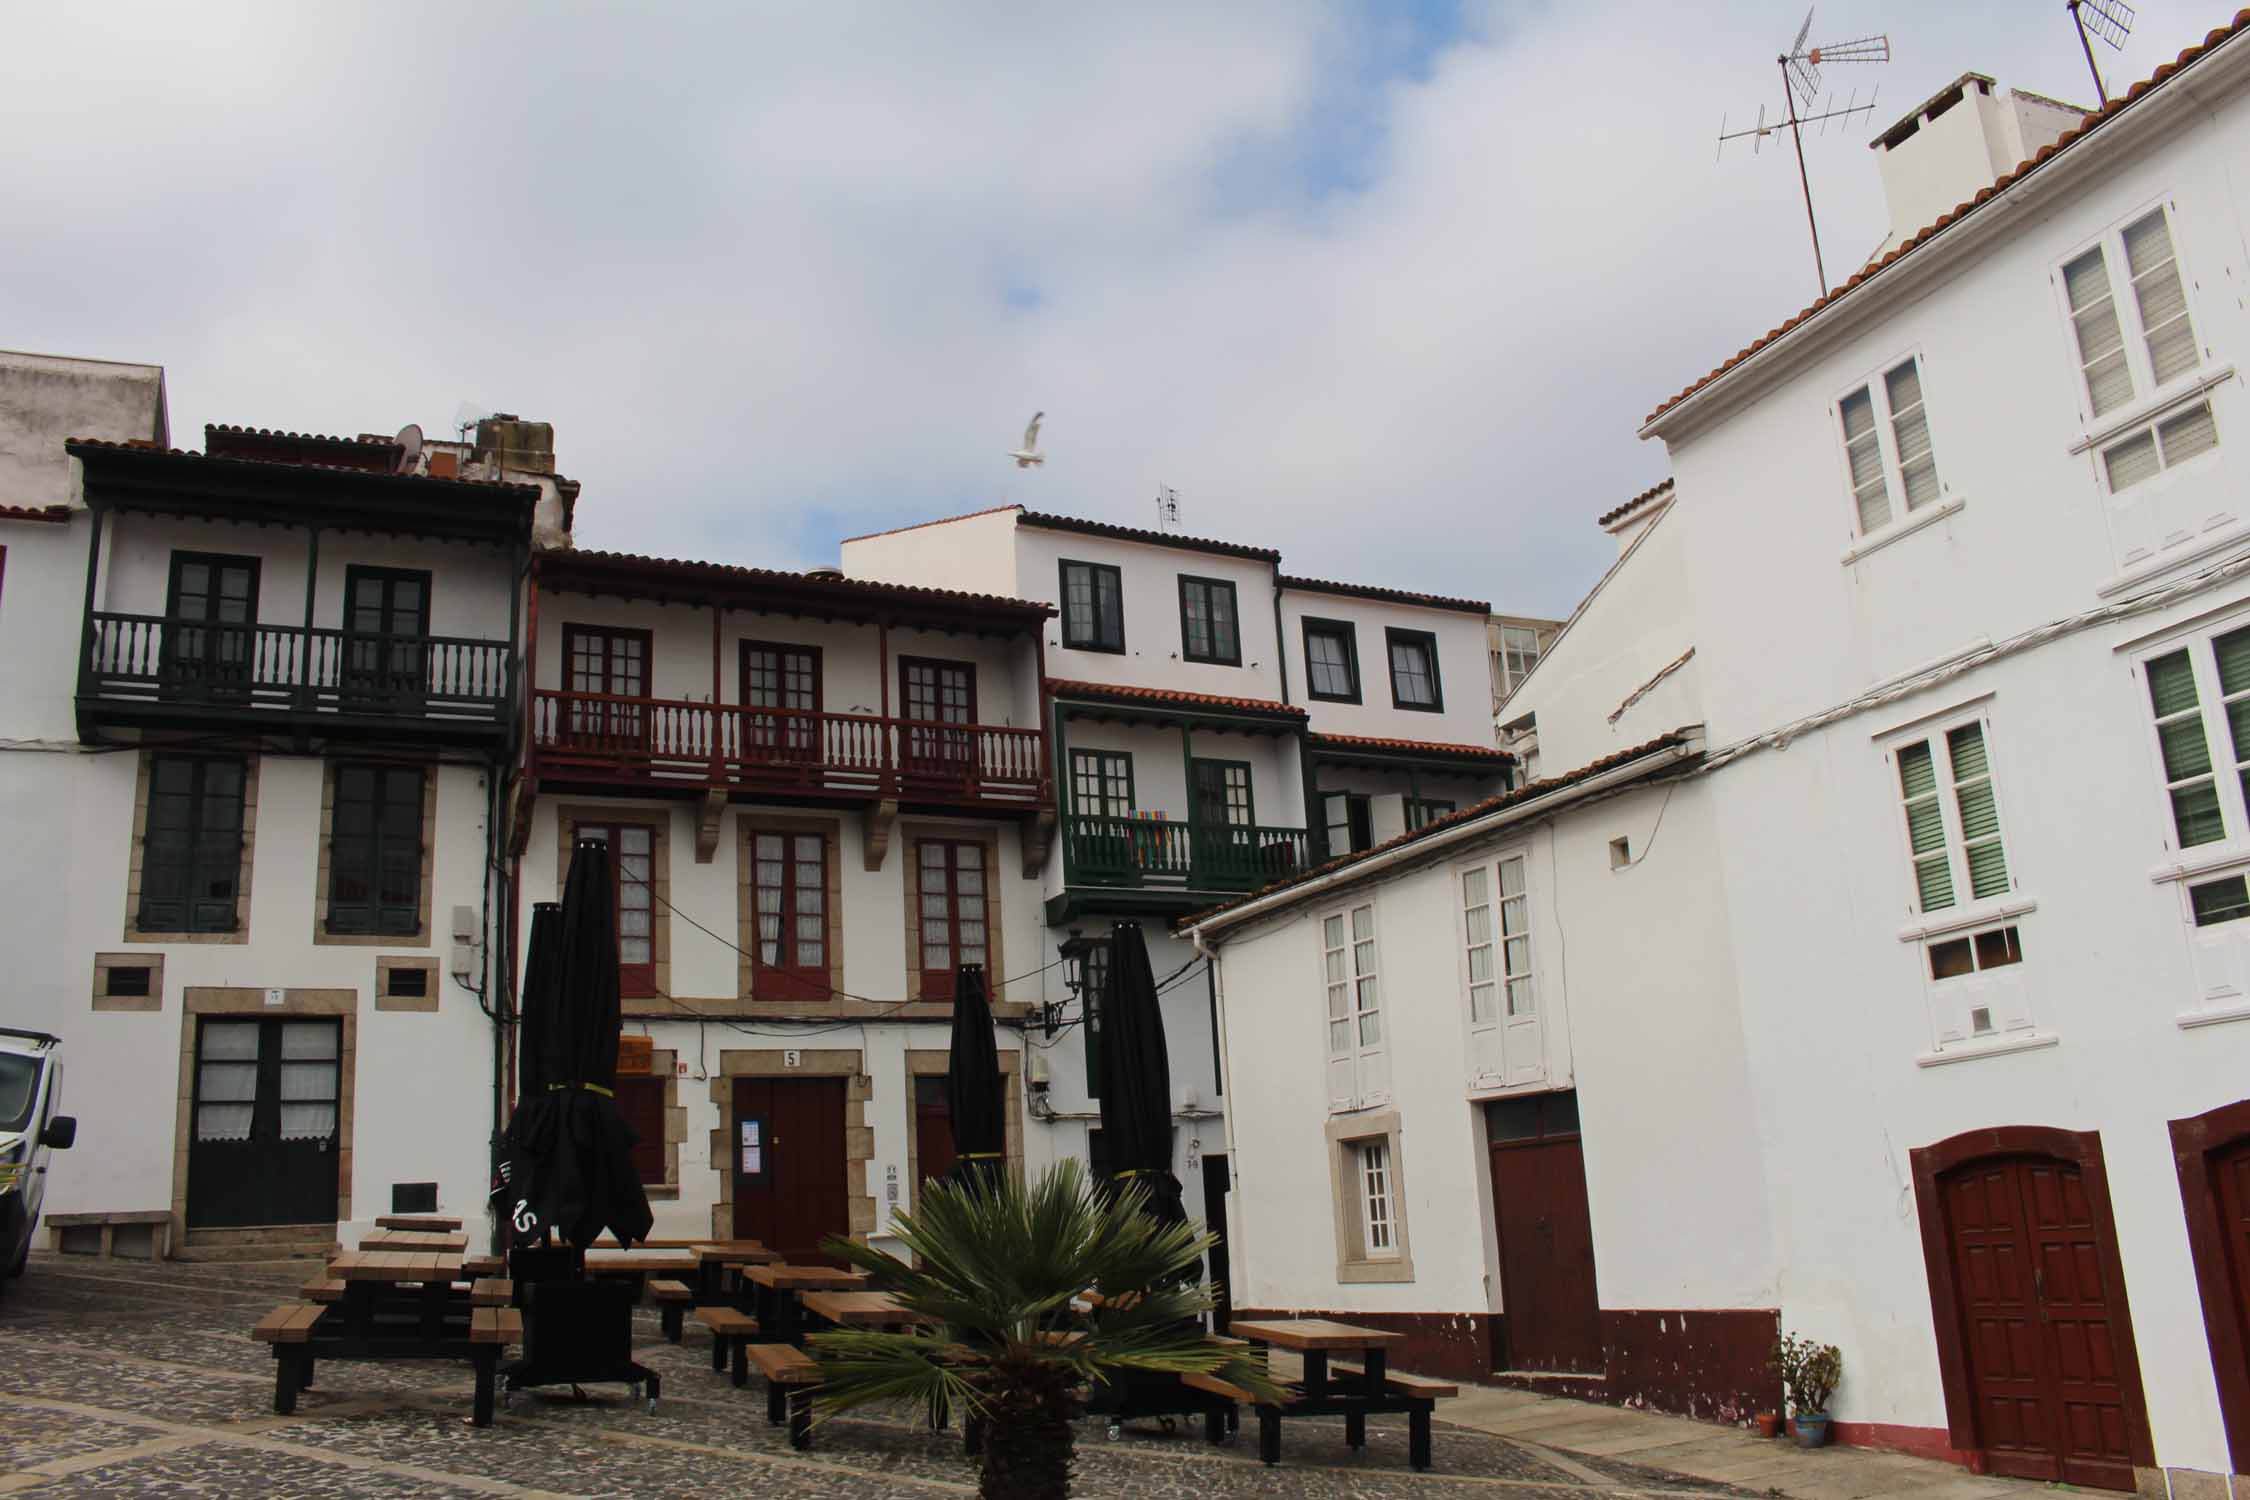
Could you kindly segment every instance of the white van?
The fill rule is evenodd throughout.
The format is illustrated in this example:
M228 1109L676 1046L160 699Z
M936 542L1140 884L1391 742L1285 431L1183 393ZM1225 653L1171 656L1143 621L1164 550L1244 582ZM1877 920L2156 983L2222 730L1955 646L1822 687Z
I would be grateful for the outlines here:
M61 1102L62 1067L60 1039L45 1033L0 1027L0 1264L8 1278L22 1275L39 1220L51 1151L69 1148L75 1140L76 1119L57 1113Z

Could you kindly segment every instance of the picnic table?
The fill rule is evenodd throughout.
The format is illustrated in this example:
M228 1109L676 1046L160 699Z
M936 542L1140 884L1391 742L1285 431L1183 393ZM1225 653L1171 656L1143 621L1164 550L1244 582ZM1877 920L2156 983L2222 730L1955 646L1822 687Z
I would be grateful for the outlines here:
M466 1253L467 1235L457 1232L380 1229L361 1241L362 1249L434 1251L444 1253Z
M840 1327L868 1327L893 1329L911 1326L933 1326L940 1320L907 1308L889 1292L815 1290L803 1292L799 1299L802 1309Z
M733 1240L700 1242L688 1247L696 1263L696 1289L695 1302L697 1306L732 1303L726 1283L728 1269L781 1262L781 1256L754 1239Z
M822 1291L856 1291L865 1289L868 1279L864 1274L822 1266L803 1266L776 1262L747 1265L741 1271L744 1282L755 1287L755 1315L765 1338L794 1345L801 1343L804 1332L800 1293Z
M513 1290L506 1281L467 1278L462 1253L377 1248L342 1252L327 1264L334 1300L280 1306L257 1323L252 1337L271 1346L276 1362L275 1411L283 1416L294 1412L298 1393L311 1387L320 1360L407 1359L464 1360L475 1372L474 1424L491 1425L497 1365L505 1346L522 1340L521 1316L508 1304Z
M1343 1415L1348 1446L1364 1447L1366 1415L1403 1412L1409 1418L1409 1461L1417 1472L1431 1467L1431 1419L1436 1398L1458 1395L1457 1386L1388 1371L1389 1351L1404 1340L1400 1334L1318 1318L1231 1322L1230 1334L1254 1345L1291 1350L1302 1356L1303 1377L1287 1387L1291 1398L1281 1404L1253 1401L1260 1420L1260 1459L1270 1467L1281 1460L1281 1423L1285 1418ZM1188 1375L1184 1383L1229 1402L1248 1398L1248 1393L1214 1376ZM1220 1442L1225 1415L1216 1405L1207 1414L1210 1440ZM1334 1363L1336 1354L1352 1357L1353 1363Z

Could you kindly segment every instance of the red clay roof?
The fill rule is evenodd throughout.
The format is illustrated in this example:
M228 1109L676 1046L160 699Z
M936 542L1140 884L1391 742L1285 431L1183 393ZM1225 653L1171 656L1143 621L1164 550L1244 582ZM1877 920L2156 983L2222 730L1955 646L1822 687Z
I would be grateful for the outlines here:
M42 507L0 505L0 520L14 520L53 523L68 523L72 514L70 506L62 504L53 504Z
M1020 624L1030 624L1055 613L1053 607L1039 602L949 590L700 561L668 559L628 553L580 549L561 549L538 553L534 563L542 577L554 577L556 588L625 587L633 583L671 583L791 593L798 598L827 598L867 605L889 603L1009 615Z
M1480 759L1506 763L1515 759L1510 753L1495 746L1423 741L1410 739L1322 733L1313 733L1306 738L1315 746L1397 752L1465 759Z
M2226 26L2212 30L2201 43L2184 49L2175 59L2102 108L2087 115L2082 125L2068 132L1967 201L1912 236L1878 262L1862 268L1848 280L1657 406L1642 422L1646 425L1877 277L1900 260L1925 245L2149 95L2218 46L2250 30L2250 9L2243 9Z
M462 477L449 478L419 473L374 472L361 465L285 461L228 454L207 454L175 448L164 448L143 441L120 442L90 438L66 438L66 452L85 449L142 455L151 458L186 459L208 464L253 465L264 468L311 469L328 473L351 474L399 483L440 485L458 489L464 487L487 491L505 491L519 496L538 497L538 486L504 481Z
M1668 477L1597 518L1597 524L1605 528L1613 522L1626 516L1658 497L1671 492L1674 482L1672 478Z
M944 517L845 538L842 542L847 543L873 539L1008 511L1020 511L1022 506L1014 504L1005 504L981 510Z
M1284 575L1277 580L1284 588L1343 596L1368 598L1438 609L1487 615L1491 613L1490 602L1450 597L1378 586L1347 583Z
M1018 525L1096 535L1160 546L1240 557L1278 565L1281 555L1277 550L1218 540L1188 536L1052 514L1021 510Z
M1183 930L1233 908L1348 867L1505 808L1564 789L1658 751L1690 743L1687 733L1675 730L1632 748L1624 749L1557 776L1536 781L1480 801L1367 849L1314 866L1296 875L1176 920L1173 927Z
M1046 685L1051 694L1064 698L1220 710L1302 720L1308 717L1306 710L1280 702L1131 685L1099 683L1049 678Z

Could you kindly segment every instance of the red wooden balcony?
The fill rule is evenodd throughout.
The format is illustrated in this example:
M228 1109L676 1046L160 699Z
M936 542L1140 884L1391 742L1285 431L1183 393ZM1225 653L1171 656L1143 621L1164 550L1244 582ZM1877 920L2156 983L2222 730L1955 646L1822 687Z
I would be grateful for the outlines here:
M1043 799L1046 773L1039 730L541 689L534 694L531 758L537 774L554 779L841 801L881 800L1028 809Z

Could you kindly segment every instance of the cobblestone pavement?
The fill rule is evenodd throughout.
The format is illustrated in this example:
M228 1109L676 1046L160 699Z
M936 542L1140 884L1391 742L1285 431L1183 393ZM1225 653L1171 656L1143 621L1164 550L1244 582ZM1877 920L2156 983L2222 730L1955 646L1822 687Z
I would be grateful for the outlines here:
M636 1356L661 1374L665 1394L654 1414L632 1406L621 1387L596 1387L586 1402L519 1394L489 1430L468 1425L471 1383L466 1366L434 1363L325 1363L292 1417L272 1413L273 1359L247 1332L262 1313L294 1297L311 1264L235 1266L109 1262L40 1255L0 1299L0 1494L180 1496L650 1496L902 1497L974 1494L975 1474L955 1435L923 1431L903 1412L839 1418L818 1429L813 1451L797 1454L766 1420L762 1389L736 1390L709 1369L708 1345L692 1326L683 1346L665 1344L651 1313L636 1322ZM1756 1493L1610 1459L1588 1461L1439 1422L1432 1473L1407 1469L1404 1419L1371 1419L1363 1452L1343 1445L1340 1419L1288 1423L1283 1466L1264 1468L1247 1433L1213 1449L1188 1422L1169 1435L1151 1421L1107 1442L1098 1420L1081 1424L1075 1495L1139 1500L1447 1496L1524 1500L1593 1500L1629 1496L1705 1500Z

